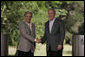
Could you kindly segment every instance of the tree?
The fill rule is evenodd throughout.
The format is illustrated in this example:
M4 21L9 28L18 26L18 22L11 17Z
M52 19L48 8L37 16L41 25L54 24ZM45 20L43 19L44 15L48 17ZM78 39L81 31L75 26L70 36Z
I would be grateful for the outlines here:
M1 1L1 32L2 34L6 34L6 33L10 34L9 43L9 45L17 45L19 37L19 27L18 27L20 23L24 20L24 12L28 11L28 10L33 12L33 15L32 22L35 23L36 27L36 37L39 38L41 37L39 36L43 36L44 32L44 27L46 21L47 23L48 18L47 11L49 8L54 8L56 11L56 17L60 17L65 23L66 27L66 36L65 40L69 38L70 39L72 38L70 37L74 34L78 34L80 33L78 29L80 26L81 28L81 24L84 23L84 2L82 1L41 1L43 2L39 1ZM84 29L82 26L81 30L83 31Z

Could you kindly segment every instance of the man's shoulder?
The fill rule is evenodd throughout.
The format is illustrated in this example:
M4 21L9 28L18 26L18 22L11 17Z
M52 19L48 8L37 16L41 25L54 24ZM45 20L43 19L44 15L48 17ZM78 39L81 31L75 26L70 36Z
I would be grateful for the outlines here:
M50 22L48 21L44 24L46 25Z
M62 21L62 19L58 17L55 19L58 21Z
M32 23L33 26L35 26L35 23Z
M65 23L64 22L61 18L57 17L59 18L56 18L56 22L57 21L61 23Z
M23 22L20 22L19 26L25 24L25 21L21 21Z

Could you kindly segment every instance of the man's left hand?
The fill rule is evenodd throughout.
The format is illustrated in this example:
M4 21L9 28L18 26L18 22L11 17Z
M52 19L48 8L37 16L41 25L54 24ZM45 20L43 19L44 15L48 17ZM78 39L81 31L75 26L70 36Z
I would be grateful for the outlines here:
M61 50L62 49L62 45L58 45L58 50Z

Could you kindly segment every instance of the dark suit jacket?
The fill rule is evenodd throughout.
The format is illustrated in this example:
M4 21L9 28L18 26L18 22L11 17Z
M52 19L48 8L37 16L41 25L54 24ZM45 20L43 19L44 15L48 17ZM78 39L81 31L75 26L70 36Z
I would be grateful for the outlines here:
M50 34L49 29L49 21L46 22L45 27L45 31L44 35L41 40L41 41L43 44L46 40L46 45L47 49L46 49L48 52L50 46L52 51L57 51L57 46L59 45L63 45L63 43L65 35L65 27L64 23L61 19L57 18L56 18L53 24L53 26Z

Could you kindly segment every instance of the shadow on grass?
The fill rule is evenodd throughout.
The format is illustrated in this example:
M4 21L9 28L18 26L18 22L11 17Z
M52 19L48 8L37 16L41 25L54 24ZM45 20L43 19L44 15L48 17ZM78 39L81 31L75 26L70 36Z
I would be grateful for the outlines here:
M7 55L10 56L16 56L14 55Z
M72 51L64 51L64 54L72 54Z

